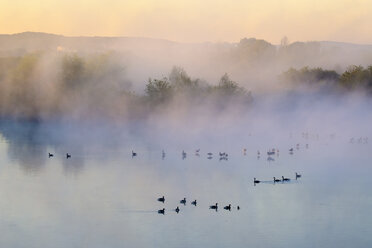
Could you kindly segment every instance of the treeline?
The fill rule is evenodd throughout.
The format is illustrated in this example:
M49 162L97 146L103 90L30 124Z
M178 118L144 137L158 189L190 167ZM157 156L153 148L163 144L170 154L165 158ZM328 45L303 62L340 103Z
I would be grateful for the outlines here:
M339 89L348 91L353 90L363 91L369 94L372 94L372 65L365 68L362 66L358 66L352 65L347 70L340 74L333 70L325 70L321 68L313 68L305 67L301 69L296 69L292 68L285 72L280 76L281 81L286 82L292 83L294 85L300 85L311 86L315 85L322 86L326 86Z
M41 53L34 53L23 56L0 58L0 116L30 119L47 119L70 118L83 119L101 117L113 119L135 118L144 118L149 114L155 111L167 110L172 106L177 105L183 108L192 108L205 105L213 106L220 110L228 106L236 104L249 104L252 100L251 93L230 79L226 73L215 86L199 79L192 79L182 68L174 67L169 76L159 79L149 79L145 86L145 91L141 94L135 93L130 82L126 79L126 71L116 53L91 54L82 56L74 53L59 53L52 56Z

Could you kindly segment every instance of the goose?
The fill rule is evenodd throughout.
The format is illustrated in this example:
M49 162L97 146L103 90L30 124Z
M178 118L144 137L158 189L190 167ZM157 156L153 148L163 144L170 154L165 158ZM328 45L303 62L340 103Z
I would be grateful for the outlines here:
M240 210L240 208L241 207L237 206L237 210Z
M217 212L218 207L218 203L214 204L216 205L212 205L208 208L212 209L215 209Z
M195 206L197 205L197 200L195 200L190 203Z
M225 210L227 210L231 211L231 204L229 204L229 205L224 207Z
M54 154L50 153L48 153L49 158L54 156Z
M160 210L158 210L158 214L163 214L164 216L165 212L165 208L164 208Z
M277 178L273 177L274 181L274 184L276 182L280 182L282 180L278 179L275 179Z
M295 176L297 181L297 178L301 178L301 174L298 174L296 171Z
M68 153L66 153L66 157L67 159L71 157L72 156Z
M290 181L290 179L288 178L284 178L282 175L282 181Z
M132 157L138 156L137 155L137 153L132 150Z
M293 148L290 148L289 151L292 152L293 152Z
M195 151L197 153L199 153L200 152L200 148Z
M157 199L158 201L164 203L165 201L165 197L163 195L162 197Z
M185 198L181 200L180 203L186 205L186 198Z
M210 152L206 154L209 156L212 156L214 154Z
M176 213L178 214L180 210L178 206L177 207L175 210Z
M255 177L254 179L254 184L259 183L261 182L258 180L257 181Z

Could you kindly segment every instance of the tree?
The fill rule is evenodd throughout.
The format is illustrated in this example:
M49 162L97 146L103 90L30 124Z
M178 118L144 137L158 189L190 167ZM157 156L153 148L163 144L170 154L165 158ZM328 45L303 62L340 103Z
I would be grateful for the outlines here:
M192 80L188 75L184 69L180 67L173 67L173 68L170 74L169 75L169 80L173 87L174 86L178 90L187 88L188 89L194 88L198 87L198 80Z
M284 36L281 40L280 42L280 46L283 47L285 47L289 45L289 41L287 37L288 36Z
M151 101L160 102L162 102L166 100L172 95L173 89L173 88L167 78L164 77L161 81L156 79L153 80L150 78L147 85L146 86L146 93L148 97L149 97Z

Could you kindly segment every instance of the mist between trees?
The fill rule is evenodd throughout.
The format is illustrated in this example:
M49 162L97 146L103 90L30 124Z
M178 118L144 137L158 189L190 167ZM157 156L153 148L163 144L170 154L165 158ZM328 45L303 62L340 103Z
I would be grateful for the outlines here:
M241 86L230 78L228 74L221 75L220 81L209 83L202 79L190 77L185 70L179 67L173 67L168 75L160 78L148 78L143 92L134 92L131 82L127 79L125 66L121 64L119 54L108 52L85 55L74 53L57 53L52 55L41 52L35 52L20 56L6 57L0 57L0 117L5 118L36 120L44 120L65 118L70 119L81 119L100 118L116 120L141 120L155 114L174 113L194 115L203 113L200 109L214 113L235 110L243 111L252 107L254 96L252 92ZM336 71L314 68L290 69L279 76L278 84L291 84L290 89L300 85L306 85L310 87L321 85L338 92L346 92L352 90L359 90L371 93L372 85L372 67L352 66L340 75Z

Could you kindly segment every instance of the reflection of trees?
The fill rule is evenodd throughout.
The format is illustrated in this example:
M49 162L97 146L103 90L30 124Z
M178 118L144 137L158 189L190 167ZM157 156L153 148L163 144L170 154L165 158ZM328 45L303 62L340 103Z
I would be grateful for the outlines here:
M1 135L7 142L7 152L10 160L17 162L27 173L36 173L43 169L48 160L62 159L64 167L67 171L71 171L75 174L82 171L84 163L82 146L78 144L73 145L64 137L62 133L58 135L50 131L51 127L45 124L42 124L36 121L24 121L20 122L16 121L4 121L3 119L0 123L0 131ZM66 151L70 151L73 150L81 156L70 160L66 161L65 155ZM55 150L55 157L51 158L48 158L48 152L50 152ZM58 128L56 125L54 128Z
M23 169L28 172L36 172L42 169L45 164L47 157L46 145L43 140L38 128L38 124L34 122L29 122L21 124L14 122L6 122L2 121L0 125L0 131L2 135L8 142L8 155L10 159L15 161L20 164Z

